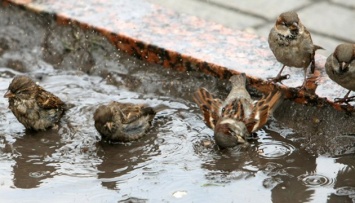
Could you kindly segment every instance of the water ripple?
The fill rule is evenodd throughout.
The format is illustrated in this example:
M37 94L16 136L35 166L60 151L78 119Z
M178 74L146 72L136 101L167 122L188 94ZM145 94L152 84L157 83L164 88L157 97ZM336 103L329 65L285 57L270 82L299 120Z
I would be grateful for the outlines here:
M335 194L339 196L344 196L355 195L355 187L347 186L343 186L345 187L341 187L337 188Z
M305 174L298 176L298 180L302 181L303 184L307 186L312 187L328 186L333 184L334 183L334 179L328 178L327 176L320 174Z
M271 141L273 142L269 142L261 143L257 148L257 150L260 157L266 159L277 159L284 158L289 156L294 152L296 148L292 145L284 142L276 141Z
M29 173L29 176L33 178L40 178L48 176L50 173L49 171L36 171L38 172L33 172Z

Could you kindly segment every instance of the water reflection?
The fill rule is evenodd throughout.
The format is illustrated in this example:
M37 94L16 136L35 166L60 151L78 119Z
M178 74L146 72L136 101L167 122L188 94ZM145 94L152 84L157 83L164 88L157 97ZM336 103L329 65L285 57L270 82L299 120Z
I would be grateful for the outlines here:
M270 187L272 193L271 197L273 202L306 202L310 201L314 191L311 190L298 179L303 174L313 173L316 169L316 157L308 153L304 150L300 149L300 147L294 143L284 138L284 137L272 130L265 130L265 134L261 133L260 139L257 145L257 150L263 149L265 145L275 150L271 153L265 154L265 151L259 152L259 162L261 167L264 167L263 171L269 176L272 181L264 182L266 186Z
M139 168L142 168L149 164L152 156L157 156L160 154L159 147L158 143L155 141L156 137L156 133L150 132L138 142L126 143L120 143L112 144L105 142L100 142L100 146L97 153L98 157L102 160L102 163L97 166L98 171L98 177L102 182L103 186L113 190L118 190L121 184L123 184L129 179L137 174L131 172Z
M48 161L46 161L47 157L50 157L58 148L62 146L60 142L60 136L55 130L51 130L46 132L33 132L27 131L22 137L17 139L13 144L14 153L18 155L14 157L15 163L13 167L13 176L14 186L20 188L33 188L38 187L45 179L52 178L56 174L56 170L54 166L50 166Z
M260 171L267 176L260 184L266 189L271 189L272 202L283 202L287 201L292 202L296 201L305 202L309 201L314 193L299 177L304 174L312 173L316 171L316 157L303 150L300 150L298 146L271 130L257 132L258 138L252 142L249 148L244 149L222 150L210 150L213 155L206 157L202 167L208 169L206 175L206 179L210 180L212 184L223 184L235 181L246 181L253 178L260 177Z
M354 179L355 171L353 155L341 156L339 158L335 158L323 156L316 156L307 152L297 145L293 144L295 151L288 156L281 159L276 160L277 164L273 162L270 167L268 175L271 176L274 184L272 191L272 198L273 202L340 202L348 202L348 200L354 198L354 190L355 183ZM280 137L278 133L270 131L270 134L273 134L272 138ZM293 143L285 139L280 139L284 142L288 142L287 146ZM280 160L285 160L281 162Z
M334 160L336 164L338 167L338 172L335 181L334 186L335 192L332 193L329 198L329 202L354 202L355 200L355 163L354 155L347 155L343 156L337 157Z

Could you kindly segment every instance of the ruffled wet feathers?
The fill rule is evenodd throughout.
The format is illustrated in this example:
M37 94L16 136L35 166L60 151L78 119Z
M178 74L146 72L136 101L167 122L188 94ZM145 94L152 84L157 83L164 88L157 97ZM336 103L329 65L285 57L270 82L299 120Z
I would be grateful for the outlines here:
M94 114L95 127L100 134L104 140L118 142L127 142L137 140L143 137L150 128L152 124L153 119L158 110L143 104L120 103L115 101L106 105L102 105L97 108Z
M256 102L253 101L245 88L246 78L245 74L232 76L230 80L232 83L232 89L227 98L222 102L220 99L216 98L205 89L201 88L195 92L194 99L199 106L203 114L206 125L214 130L214 137L217 145L222 148L233 147L240 144L247 144L246 140L251 137L251 134L255 132L265 125L269 117L283 99L283 94L279 91L276 90Z
M22 75L14 78L10 84L7 91L3 97L8 98L9 102L9 107L19 122L23 124L26 129L38 131L41 130L46 130L53 127L57 126L66 108L65 103L53 94L45 90L40 86L35 83L32 79L26 76Z

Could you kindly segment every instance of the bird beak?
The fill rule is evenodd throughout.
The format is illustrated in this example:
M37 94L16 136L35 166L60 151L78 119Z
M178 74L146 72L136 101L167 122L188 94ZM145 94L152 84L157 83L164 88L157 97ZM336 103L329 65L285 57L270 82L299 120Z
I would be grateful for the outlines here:
M340 62L340 66L339 69L340 67L340 72L343 73L347 71L348 71L349 64L344 62L342 62L341 64Z
M236 138L237 136L237 142L243 144L245 143L245 141L242 137L237 135Z
M5 93L4 98L11 98L15 97L15 94L14 94L9 90Z
M114 122L108 122L104 125L107 127L110 132L112 131L113 123Z
M299 29L298 25L299 24L295 22L290 26L290 30L293 31L298 30Z

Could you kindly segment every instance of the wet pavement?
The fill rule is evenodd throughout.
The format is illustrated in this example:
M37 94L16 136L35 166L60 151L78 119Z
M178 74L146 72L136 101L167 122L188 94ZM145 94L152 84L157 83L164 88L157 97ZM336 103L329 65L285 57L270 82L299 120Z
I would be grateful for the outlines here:
M204 123L198 107L192 100L191 95L197 88L203 86L223 99L230 89L229 81L192 71L183 72L144 62L117 50L105 37L89 29L84 31L76 25L58 26L53 18L17 8L0 7L0 49L0 94L4 94L14 75L25 74L35 79L39 84L65 101L74 105L64 116L58 129L44 132L29 132L19 123L7 107L8 101L0 96L0 202L7 202L69 202L240 202L355 202L354 121L352 116L328 106L321 108L310 105L306 106L286 99L276 112L274 118L251 140L248 148L236 148L228 150L220 150L214 145L213 133ZM100 142L100 137L94 127L93 116L96 107L112 100L137 103L147 103L152 106L163 104L171 108L158 113L153 122L153 126L146 136L136 142L111 144ZM248 84L248 89L254 98L259 98L262 94Z
M275 0L257 0L253 1L243 0L234 1L212 0L183 0L179 1L171 0L147 0L156 4L176 11L183 14L193 15L212 22L216 22L228 27L259 35L260 37L267 38L271 28L274 24L276 19L280 13L293 10L297 12L301 20L310 32L313 40L315 44L322 46L326 50L318 50L317 52L325 56L329 56L334 50L337 45L341 43L355 43L355 31L352 26L348 26L348 21L355 21L355 5L354 1L340 0L290 0L286 2Z

